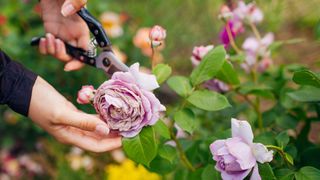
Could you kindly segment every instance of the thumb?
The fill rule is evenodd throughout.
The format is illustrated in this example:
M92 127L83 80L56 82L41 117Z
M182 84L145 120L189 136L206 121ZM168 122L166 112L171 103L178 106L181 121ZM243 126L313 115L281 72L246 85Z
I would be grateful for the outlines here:
M81 129L87 131L96 132L101 135L108 135L110 131L110 130L106 123L105 123L96 116L94 115L84 113L80 111L72 111L66 114L64 118L65 120L60 123L67 126L70 126Z
M73 15L75 13L80 10L80 9L86 5L87 1L88 0L65 0L64 4L62 6L61 11L62 15L66 17L67 16Z

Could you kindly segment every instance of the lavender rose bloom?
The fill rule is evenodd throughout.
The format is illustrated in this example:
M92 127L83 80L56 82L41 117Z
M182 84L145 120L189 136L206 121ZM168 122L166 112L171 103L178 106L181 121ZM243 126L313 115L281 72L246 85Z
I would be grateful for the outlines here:
M263 144L259 143L253 143L253 135L252 130L250 124L246 121L240 121L232 118L232 137L225 140L218 140L212 143L210 146L211 153L213 154L213 158L216 162L215 168L221 173L222 179L227 180L242 180L253 170L250 180L261 180L260 174L259 174L257 161L261 163L270 162L273 158L273 152L268 150Z
M165 107L160 102L151 91L159 87L159 86L154 75L150 75L139 72L139 64L137 63L131 66L128 72L117 72L113 74L112 78L101 85L97 90L94 99L94 107L100 116L108 125L111 130L118 132L125 137L134 137L141 131L144 126L155 124L159 118L161 111L165 111Z

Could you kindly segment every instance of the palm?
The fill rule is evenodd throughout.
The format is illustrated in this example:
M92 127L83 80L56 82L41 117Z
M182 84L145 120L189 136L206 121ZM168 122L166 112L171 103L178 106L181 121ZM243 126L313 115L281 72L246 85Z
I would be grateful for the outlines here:
M61 7L64 1L65 0L42 0L41 2L42 14L42 18L44 22L44 26L46 33L50 33L59 38L69 43L79 47L86 48L89 41L89 32L88 28L85 23L78 15L74 15L69 17L62 16L61 11Z

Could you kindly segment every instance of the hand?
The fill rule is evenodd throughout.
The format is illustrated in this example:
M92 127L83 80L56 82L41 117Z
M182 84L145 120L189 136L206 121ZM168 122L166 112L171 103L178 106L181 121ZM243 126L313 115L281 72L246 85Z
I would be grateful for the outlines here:
M42 19L44 23L44 27L47 34L45 38L40 39L39 49L40 53L45 54L49 54L57 58L66 63L64 70L68 71L80 69L84 64L76 60L69 56L66 52L65 46L63 42L64 41L74 46L82 48L86 50L90 40L89 30L85 22L76 14L70 15L71 12L67 10L62 11L61 9L62 5L64 4L65 9L70 9L70 3L74 4L77 9L71 13L75 13L76 11L82 7L85 2L84 0L41 0L40 4L42 13ZM70 16L67 17L62 15L61 11ZM70 13L66 13L67 11Z
M77 146L83 149L95 152L103 152L115 149L121 147L121 137L114 134L109 134L109 129L107 125L95 115L86 114L80 111L72 104L61 95L50 85L40 77L38 77L33 88L29 111L29 117L37 124L53 136L60 142Z

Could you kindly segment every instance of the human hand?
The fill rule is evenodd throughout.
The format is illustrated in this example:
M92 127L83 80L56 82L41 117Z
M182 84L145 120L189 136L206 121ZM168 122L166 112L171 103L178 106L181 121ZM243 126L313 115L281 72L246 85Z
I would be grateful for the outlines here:
M121 147L121 138L117 135L109 133L109 127L101 120L97 116L84 113L80 111L53 88L53 87L40 77L38 77L33 88L29 111L29 116L34 122L53 136L59 141L66 144L71 144L79 147L83 149L95 152L103 152L115 149Z
M64 70L69 71L80 69L84 65L79 60L74 59L66 53L66 49L63 41L68 43L74 46L82 48L87 50L90 39L89 29L86 24L78 15L74 13L78 10L85 4L86 0L40 0L41 11L41 15L46 33L47 33L45 38L41 38L39 48L40 53L45 54L49 54L66 63ZM70 12L70 3L75 7L75 11ZM66 17L62 15L69 15Z

